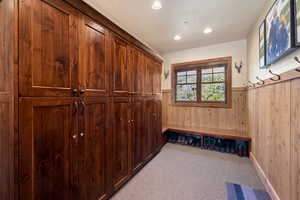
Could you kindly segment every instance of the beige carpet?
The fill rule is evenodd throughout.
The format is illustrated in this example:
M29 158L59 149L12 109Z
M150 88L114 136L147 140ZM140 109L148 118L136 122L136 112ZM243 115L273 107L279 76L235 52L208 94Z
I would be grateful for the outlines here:
M264 188L258 177L250 161L246 158L241 158L235 155L221 153L210 151L202 150L198 148L172 144L167 144L156 157L117 193L110 199L115 200L226 200L226 194L225 181L237 183L257 188Z

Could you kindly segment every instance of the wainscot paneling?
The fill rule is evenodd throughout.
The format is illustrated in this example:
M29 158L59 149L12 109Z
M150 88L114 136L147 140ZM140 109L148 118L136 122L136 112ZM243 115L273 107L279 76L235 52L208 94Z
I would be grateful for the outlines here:
M300 197L300 158L299 154L300 150L299 146L300 140L300 128L299 124L300 114L299 106L300 100L300 81L299 77L294 79L280 82L249 90L248 94L249 126L248 132L252 139L252 151L251 156L254 163L260 170L258 170L258 174L265 176L264 182L268 190L275 199L288 200L298 200Z
M207 128L211 128L227 130L231 130L238 131L241 136L248 136L247 130L248 130L247 123L247 90L244 88L233 88L232 97L232 108L218 108L198 107L194 107L180 106L174 105L171 99L171 90L167 90L163 91L163 127L172 126L196 127Z
M300 116L300 106L299 108L300 100L300 79L296 79L291 82L291 136L291 188L291 200L299 200L300 198L300 145L300 122L299 124Z

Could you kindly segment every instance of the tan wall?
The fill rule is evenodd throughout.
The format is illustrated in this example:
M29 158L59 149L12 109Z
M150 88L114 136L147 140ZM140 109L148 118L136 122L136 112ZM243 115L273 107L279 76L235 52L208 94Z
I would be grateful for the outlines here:
M277 194L281 200L300 200L300 150L299 146L300 142L300 127L299 123L300 115L300 110L299 106L300 102L300 78L292 81L288 81L256 89L250 90L248 95L249 107L249 132L252 139L252 152L267 178L270 182Z
M214 128L228 130L235 130L240 132L241 136L247 136L247 90L244 88L233 88L232 108L228 109L222 108L214 108L194 107L190 107L174 106L171 99L171 90L165 90L163 93L163 126L189 126L193 127L206 128Z

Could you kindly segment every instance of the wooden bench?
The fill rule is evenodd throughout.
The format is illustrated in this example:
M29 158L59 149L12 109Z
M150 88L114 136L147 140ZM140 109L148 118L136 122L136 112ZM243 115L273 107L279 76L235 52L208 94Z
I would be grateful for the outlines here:
M251 140L251 138L247 136L242 136L241 133L235 130L229 130L210 128L204 128L194 127L176 126L166 126L168 127L163 127L162 132L164 133L168 131L174 132L176 133L189 134L205 136L209 136L224 139L230 139L240 141L245 141L250 142Z

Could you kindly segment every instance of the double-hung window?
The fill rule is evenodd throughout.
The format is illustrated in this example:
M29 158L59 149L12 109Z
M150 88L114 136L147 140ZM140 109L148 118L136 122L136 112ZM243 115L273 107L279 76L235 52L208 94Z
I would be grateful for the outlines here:
M231 107L231 61L231 57L226 57L224 58L212 59L206 60L187 63L174 64L172 67L173 97L175 104L189 106L223 107Z

